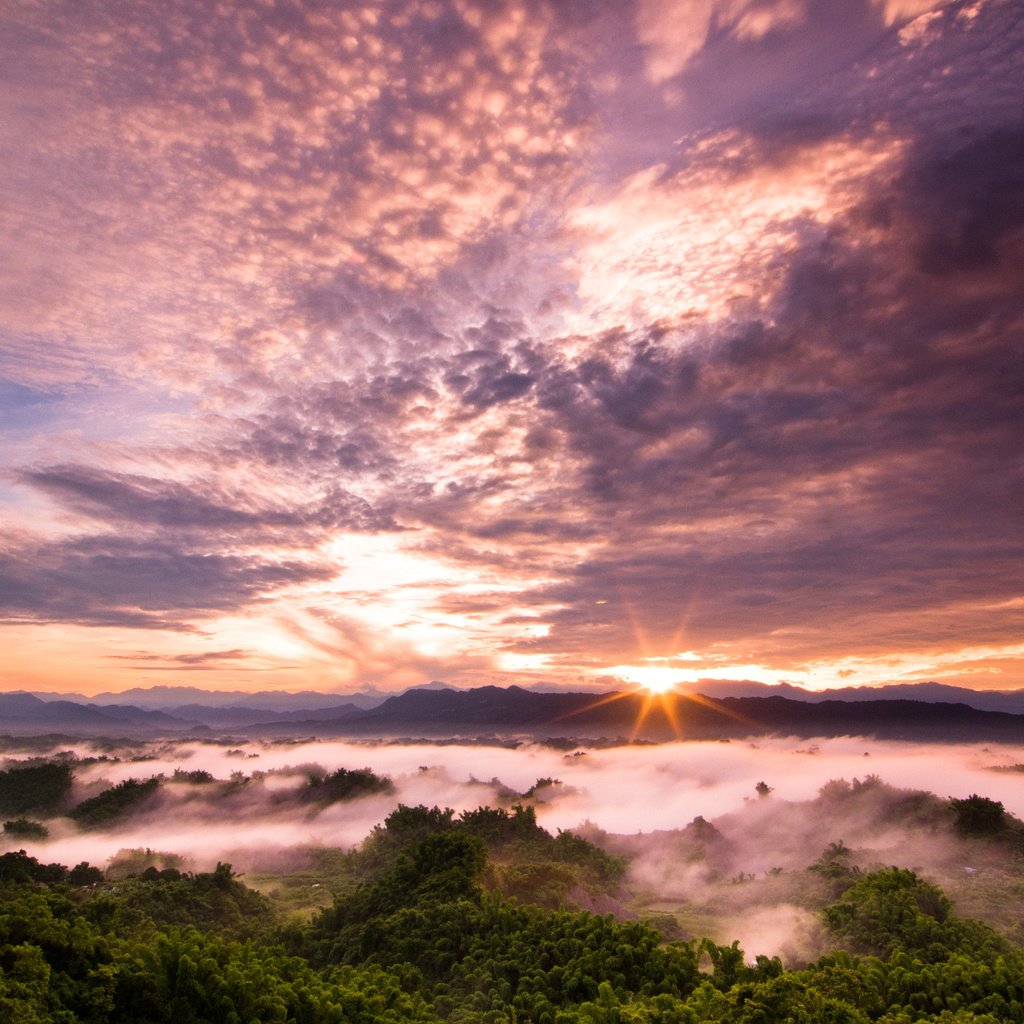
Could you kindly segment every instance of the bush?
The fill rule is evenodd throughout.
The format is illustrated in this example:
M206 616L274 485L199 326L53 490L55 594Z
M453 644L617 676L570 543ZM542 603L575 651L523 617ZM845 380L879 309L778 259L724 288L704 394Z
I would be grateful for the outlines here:
M49 835L49 829L41 823L24 817L6 821L3 824L4 834L12 837L19 838L46 839Z
M84 829L95 829L109 826L135 809L147 798L156 793L161 779L154 777L144 781L128 779L94 797L81 802L70 812L70 816Z

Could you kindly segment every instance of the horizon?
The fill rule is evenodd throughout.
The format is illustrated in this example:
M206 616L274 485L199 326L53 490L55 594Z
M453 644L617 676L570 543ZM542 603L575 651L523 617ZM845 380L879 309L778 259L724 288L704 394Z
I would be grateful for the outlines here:
M1024 691L1024 360L1024 139L1017 88L1024 65L1024 12L1010 0L707 0L703 4L460 0L208 5L198 0L144 0L123 11L98 0L59 1L0 13L0 173L9 251L0 273L0 692L105 694L168 684L217 691L395 694L437 679L457 690L495 684L591 691L756 682L816 692L930 682L982 691Z
M533 693L552 694L584 694L595 695L628 694L658 698L700 695L703 687L716 697L715 690L736 691L745 696L757 696L760 690L773 697L780 691L801 693L811 696L835 695L840 701L844 692L878 692L882 696L895 689L958 691L991 697L1024 695L1024 688L979 689L927 680L899 683L851 684L815 689L785 682L771 683L741 679L731 680L711 679L684 683L662 688L621 680L618 685L568 687L533 681L502 684L479 682L461 686L453 682L433 680L394 690L380 690L371 686L329 690L307 688L268 690L214 688L197 686L187 683L162 683L128 686L120 690L96 690L90 693L72 689L19 689L0 692L59 697L82 697L91 701L101 697L118 697L126 694L193 693L214 697L220 694L232 697L288 697L317 696L342 699L349 697L371 698L381 700L419 690L463 692L487 688L520 689Z

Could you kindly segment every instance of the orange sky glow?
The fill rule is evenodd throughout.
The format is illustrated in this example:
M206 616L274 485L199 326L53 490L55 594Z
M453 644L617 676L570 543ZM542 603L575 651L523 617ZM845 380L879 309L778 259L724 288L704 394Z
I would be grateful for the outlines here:
M1019 100L1024 14L1013 0L937 3L924 0L633 0L579 4L540 0L354 0L350 3L50 0L12 5L0 14L0 209L6 237L0 284L0 689L97 692L169 684L248 690L395 691L427 682L664 690L712 679L788 683L812 689L933 680L981 689L1024 688L1024 141Z

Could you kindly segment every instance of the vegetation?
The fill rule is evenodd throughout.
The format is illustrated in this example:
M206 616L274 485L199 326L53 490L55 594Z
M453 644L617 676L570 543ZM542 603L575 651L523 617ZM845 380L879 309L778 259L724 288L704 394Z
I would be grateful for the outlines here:
M457 819L451 809L400 806L372 834L350 861L358 878L375 878L392 870L405 849L430 836L451 832L470 835L484 844L489 854L485 885L507 895L553 909L571 901L571 893L607 893L616 890L625 872L625 862L575 834L563 831L554 836L538 825L534 807L517 804L510 809L483 807L462 813Z
M3 823L3 831L4 835L16 838L41 839L48 838L49 830L43 823L22 816L16 819L8 820Z
M654 1024L716 1022L727 1024L912 1024L986 1024L1024 1021L1024 953L985 924L960 918L941 889L906 868L857 871L845 843L833 842L812 867L837 893L821 914L836 950L789 971L776 956L747 961L739 944L720 945L703 938L669 942L650 924L520 901L505 893L534 871L544 903L559 889L554 868L606 888L620 883L622 863L579 836L548 833L538 826L530 807L507 810L484 808L462 814L439 808L398 807L354 854L341 858L356 883L306 923L280 920L267 899L244 884L226 863L204 874L157 866L150 851L120 858L140 871L114 882L86 863L69 870L14 851L0 856L0 1019L17 1024L109 1022L113 1024L404 1022L471 1024Z
M860 848L828 835L798 870L735 864L716 873L710 862L729 863L730 839L703 817L663 839L668 864L679 873L694 872L713 899L744 908L761 892L814 916L819 941L802 956L746 955L738 942L705 939L708 916L654 907L646 914L627 884L630 848L597 831L551 833L541 827L526 793L513 806L469 809L398 805L354 852L325 848L297 851L292 872L259 892L225 863L197 873L179 856L142 849L121 850L103 870L84 862L69 868L13 850L0 854L0 1021L16 1024L341 1024L578 1024L989 1024L1024 1021L1024 877L1019 869L1024 827L998 802L976 795L947 801L925 793L897 790L871 775L861 781L832 780L811 805L813 821L911 821L920 835L944 841L985 869L961 867L955 893L908 868L873 864ZM0 775L11 809L2 835L12 842L45 843L46 822L68 810L72 767L17 764ZM283 796L301 815L320 805L393 791L391 781L364 769L331 772L308 768ZM124 782L78 804L54 830L121 825L159 794L163 781L157 777ZM219 782L203 770L177 771L169 782L191 787L187 799L227 800L248 781ZM761 782L749 813L767 820L785 812L785 803ZM558 780L540 778L530 793L550 795ZM579 909L586 906L628 910L618 917ZM963 915L963 906L975 907L992 925Z
M83 828L94 829L109 827L135 809L144 801L155 793L160 785L160 778L153 777L144 781L140 781L130 778L102 792L96 796L81 802L70 812L70 816Z
M172 777L172 781L186 783L192 785L204 785L213 783L216 781L213 775L208 771L203 769L189 770L179 769L174 770Z
M955 826L960 834L989 836L998 835L1008 828L1008 820L1002 803L973 794L965 799L952 799L950 802L956 817Z
M23 815L27 813L41 813L52 812L58 809L71 789L73 778L71 766L64 762L48 762L23 766L15 766L0 772L0 814Z
M0 885L9 882L29 882L49 884L67 882L76 886L92 885L103 880L104 876L102 871L84 862L69 870L61 864L42 864L23 850L0 855Z
M394 787L389 779L377 775L368 768L352 770L341 768L329 774L310 774L301 795L302 800L317 803L330 803L348 800L377 793L388 793L394 791Z

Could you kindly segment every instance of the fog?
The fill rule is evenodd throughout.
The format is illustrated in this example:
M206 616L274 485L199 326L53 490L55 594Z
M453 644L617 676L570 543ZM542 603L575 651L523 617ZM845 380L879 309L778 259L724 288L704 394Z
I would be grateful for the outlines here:
M828 780L877 776L894 787L931 791L942 797L962 797L977 792L1003 802L1008 811L1024 818L1024 792L1019 773L991 770L1024 762L1024 746L928 745L844 738L808 742L778 739L749 742L676 743L565 751L530 744L518 747L325 742L256 744L233 748L211 743L160 744L121 752L122 760L76 766L74 803L129 778L172 777L175 770L206 770L218 780L271 773L231 797L210 801L207 787L168 782L127 828L108 834L73 834L74 825L56 826L50 841L30 844L53 859L102 861L126 844L184 853L204 864L235 850L312 843L342 846L356 844L399 803L447 806L459 811L487 804L505 806L543 777L562 782L539 793L538 819L548 830L573 829L587 822L606 832L629 834L682 828L698 816L717 821L758 800L754 787L762 780L774 790L761 809L770 820L781 803L811 800ZM323 770L368 768L392 780L396 791L317 808L289 806L286 796L318 766ZM82 758L99 752L84 743L73 752ZM19 760L17 753L7 755L5 767Z
M928 745L850 738L798 741L781 738L751 742L693 742L563 750L541 745L504 746L333 742L252 743L232 748L212 742L162 743L111 752L84 743L70 753L79 758L120 757L76 765L71 805L126 780L163 776L165 783L116 829L82 832L70 818L50 818L48 840L3 839L6 848L23 848L41 859L72 865L84 860L103 867L123 848L141 848L180 855L197 871L227 860L239 871L276 870L308 847L354 847L399 804L450 807L459 812L485 805L511 807L540 779L558 780L532 795L539 823L550 831L573 829L629 859L628 886L655 911L685 900L701 905L713 929L741 940L747 951L786 951L793 960L821 945L819 920L799 905L808 868L830 842L846 842L854 862L866 867L890 863L922 868L944 881L956 880L970 866L952 834L893 814L891 789L872 787L874 778L901 790L923 790L944 798L979 794L1001 801L1009 812L1024 818L1024 793L1019 772L1005 770L1024 763L1024 746ZM390 779L394 790L329 804L300 799L309 775L363 767ZM172 780L176 770L209 772L218 782L201 784ZM12 752L2 767L9 767L28 755ZM762 781L771 791L762 797L755 788ZM831 782L829 801L818 793Z

